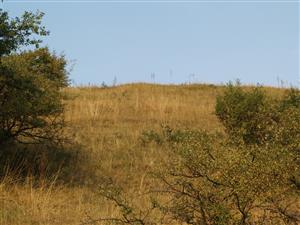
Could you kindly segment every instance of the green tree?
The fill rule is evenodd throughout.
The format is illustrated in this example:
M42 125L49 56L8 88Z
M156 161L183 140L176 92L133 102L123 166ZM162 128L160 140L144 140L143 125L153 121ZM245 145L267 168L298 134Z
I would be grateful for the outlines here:
M33 45L39 48L39 44L42 43L41 39L38 39L38 37L45 36L50 33L41 24L44 13L40 12L34 13L29 12L25 12L21 17L22 18L17 17L12 19L9 17L8 13L0 9L0 57L4 55L8 55L14 51L20 50L21 47Z
M42 42L39 37L49 34L41 24L43 13L37 13L25 12L21 18L9 18L7 12L0 10L0 144L4 144L8 142L15 141L23 143L40 143L45 141L58 142L61 138L61 133L63 126L63 108L61 88L66 87L68 83L65 58L52 53L46 48L39 48L39 44ZM24 50L24 47L33 45L36 47L32 50Z

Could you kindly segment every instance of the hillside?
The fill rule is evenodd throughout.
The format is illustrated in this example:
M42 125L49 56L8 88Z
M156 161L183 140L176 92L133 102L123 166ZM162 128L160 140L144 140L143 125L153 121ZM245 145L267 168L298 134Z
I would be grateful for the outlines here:
M95 218L113 216L118 212L110 203L105 202L97 192L97 181L104 177L110 177L123 187L128 195L145 192L151 184L151 177L147 174L164 161L168 161L169 157L167 150L155 143L143 144L143 140L151 135L151 131L160 132L162 126L166 125L172 128L182 128L201 129L212 131L223 132L223 129L214 113L216 96L222 92L223 87L211 85L164 85L142 84L128 84L115 87L103 88L94 87L68 88L64 91L68 97L66 104L66 120L69 128L67 132L81 155L78 162L78 171L71 171L73 177L81 176L81 184L63 185L53 179L49 180L42 180L38 188L34 188L34 185L28 177L26 184L20 184L8 175L0 185L1 200L4 206L0 217L0 224L78 224L88 216ZM275 96L281 94L283 90L272 88L266 88L267 92ZM136 204L142 205L147 203L143 201Z

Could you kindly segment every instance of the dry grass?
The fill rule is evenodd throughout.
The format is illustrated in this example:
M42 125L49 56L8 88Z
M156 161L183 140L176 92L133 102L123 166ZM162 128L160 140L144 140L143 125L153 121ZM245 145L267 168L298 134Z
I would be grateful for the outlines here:
M223 131L214 113L215 99L223 88L211 85L182 85L176 86L141 84L129 84L111 88L88 87L84 88L69 88L65 91L71 98L66 104L66 119L72 131L74 141L81 144L84 152L92 159L88 165L84 165L87 170L93 170L96 176L110 176L122 184L129 193L146 190L150 182L147 175L148 171L162 160L167 160L167 155L163 150L154 145L142 146L139 138L144 130L159 130L162 123L174 127L184 127ZM0 183L0 214L0 224L50 224L80 224L87 214L96 217L103 215L112 215L116 212L111 205L104 203L91 186L81 186L53 185L55 182L48 181L37 188L29 181L21 185L7 177ZM281 94L280 90L269 88L268 91L274 94Z

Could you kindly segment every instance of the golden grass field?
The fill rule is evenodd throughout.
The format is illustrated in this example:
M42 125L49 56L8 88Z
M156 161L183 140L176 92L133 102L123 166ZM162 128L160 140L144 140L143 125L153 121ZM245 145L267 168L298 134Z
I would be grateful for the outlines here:
M223 91L221 86L195 84L191 85L164 85L142 84L128 84L110 88L84 87L69 88L64 91L70 96L66 104L66 120L72 135L72 139L81 146L82 150L90 160L88 164L81 165L85 171L90 170L97 176L107 176L111 177L123 186L128 194L133 193L142 193L149 187L151 180L147 173L161 162L168 159L167 154L160 148L155 145L142 146L140 139L142 131L159 130L162 124L167 124L171 127L192 128L198 128L223 132L222 128L214 113L215 102L216 96ZM97 193L97 186L89 184L90 177L86 177L86 185L60 185L56 183L54 178L43 182L36 188L29 179L25 184L20 184L8 176L0 183L0 202L2 209L0 217L0 224L7 225L44 224L81 224L89 216L94 218L114 216L117 212L112 205L104 201ZM281 89L270 88L266 89L275 95L281 93Z

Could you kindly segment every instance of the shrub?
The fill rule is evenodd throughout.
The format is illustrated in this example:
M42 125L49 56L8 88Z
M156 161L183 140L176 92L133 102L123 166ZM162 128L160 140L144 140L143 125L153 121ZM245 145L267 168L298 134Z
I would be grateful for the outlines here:
M277 145L278 144L289 147L290 146L298 146L300 142L299 136L300 128L299 112L300 108L300 93L298 90L294 89L287 90L284 96L280 99L275 99L268 96L262 87L256 87L246 90L238 84L234 85L230 83L226 88L223 95L217 97L216 108L216 114L225 128L231 140L235 142L242 142L246 144L268 145L273 144Z
M149 194L154 207L143 211L150 212L154 209L155 215L146 213L148 219L137 221L134 212L141 211L135 207L124 204L118 200L122 194L112 192L114 186L101 188L102 193L110 200L119 205L121 216L108 220L112 224L117 221L121 224L158 224L153 221L159 221L163 224L225 225L230 224L248 225L253 224L298 224L300 220L300 215L298 211L299 191L291 180L291 174L299 173L299 166L289 149L273 145L250 145L242 144L234 145L218 134L213 134L199 130L182 130L174 129L164 126L160 139L164 139L164 145L168 145L171 152L167 165L154 173L156 181ZM131 210L126 212L124 218L124 207ZM102 218L97 221L107 220ZM135 195L132 199L139 197ZM158 192L162 195L157 196ZM159 208L160 213L156 212ZM128 217L130 219L123 221Z
M280 103L280 107L279 109L281 112L287 109L292 108L300 108L300 92L299 90L295 88L290 88L292 89L287 90L284 97Z
M241 140L247 144L260 144L271 141L273 137L273 129L274 123L272 111L272 104L264 91L261 87L256 87L247 92L238 84L234 85L230 83L226 88L223 95L217 97L216 108L216 114L225 128L231 139L240 141Z
M300 216L297 212L298 190L290 181L290 174L299 172L299 165L295 161L293 156L288 149L272 146L228 145L226 140L222 139L218 136L201 131L180 131L183 138L179 143L177 139L172 145L175 154L179 157L171 162L166 169L161 172L158 177L163 187L163 194L168 193L171 200L162 206L171 218L175 219L188 224L295 224L300 221Z

